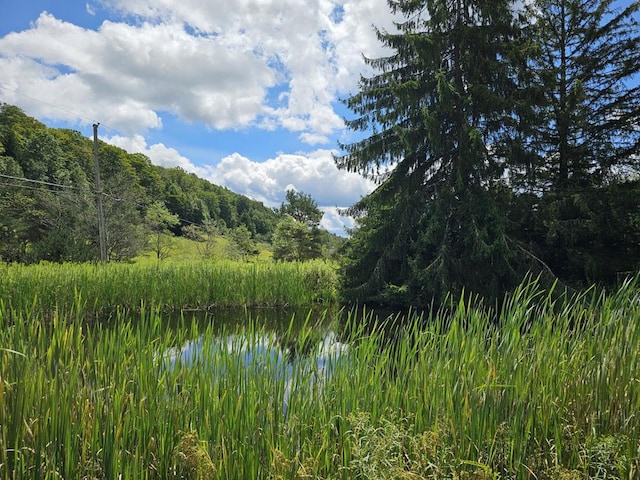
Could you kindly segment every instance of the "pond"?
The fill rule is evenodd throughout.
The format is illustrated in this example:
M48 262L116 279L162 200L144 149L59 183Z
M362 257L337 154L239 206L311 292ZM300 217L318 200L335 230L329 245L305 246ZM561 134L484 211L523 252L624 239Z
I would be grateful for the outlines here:
M181 344L157 353L163 371L185 376L191 370L205 371L214 382L225 376L233 376L238 384L249 381L251 377L269 377L284 386L282 411L286 415L291 394L299 388L309 389L314 392L320 392L326 380L330 378L337 365L348 357L349 347L339 337L340 314L324 310L237 309L225 309L212 312L191 314L202 332ZM176 328L185 323L185 313L170 323ZM297 391L298 395L311 393Z

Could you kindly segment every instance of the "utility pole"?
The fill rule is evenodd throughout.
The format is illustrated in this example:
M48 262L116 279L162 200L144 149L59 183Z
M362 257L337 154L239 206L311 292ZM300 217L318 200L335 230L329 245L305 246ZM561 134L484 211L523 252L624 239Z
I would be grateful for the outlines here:
M95 180L96 196L98 220L100 251L100 258L103 263L107 262L106 231L103 206L99 168L98 147L98 129L99 123L95 123L93 126L94 150L95 170Z

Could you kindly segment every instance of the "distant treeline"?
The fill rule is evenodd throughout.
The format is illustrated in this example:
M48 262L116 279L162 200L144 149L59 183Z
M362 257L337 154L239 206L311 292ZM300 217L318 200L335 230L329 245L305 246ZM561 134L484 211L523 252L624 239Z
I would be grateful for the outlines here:
M82 261L98 258L98 228L96 208L93 141L76 130L49 128L13 105L0 104L0 259L5 261L34 262L42 260L57 261ZM191 224L202 225L206 220L222 230L245 226L255 240L269 241L278 220L276 212L255 201L198 177L179 168L166 168L154 165L145 154L133 153L99 141L101 188L106 220L107 248L111 259L120 260L133 257L144 247L146 239L145 218L147 206L161 201L171 213L179 217L179 222L172 230L179 235L184 227Z

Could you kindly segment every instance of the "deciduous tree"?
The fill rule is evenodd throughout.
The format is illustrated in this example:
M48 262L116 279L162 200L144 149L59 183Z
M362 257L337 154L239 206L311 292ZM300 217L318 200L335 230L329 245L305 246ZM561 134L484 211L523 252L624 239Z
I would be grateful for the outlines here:
M171 243L171 235L170 228L179 224L179 219L177 215L171 213L162 202L157 201L151 204L147 209L145 217L148 228L152 236L152 248L158 260L165 258L168 254L168 249Z
M288 215L298 222L306 223L309 227L316 226L320 223L323 215L312 196L303 192L298 192L290 188L286 193L286 200L281 205L278 212L281 216Z
M285 200L278 210L281 219L276 226L273 236L274 259L289 261L303 261L323 257L323 237L319 227L323 214L312 197L308 194L292 190L287 191Z

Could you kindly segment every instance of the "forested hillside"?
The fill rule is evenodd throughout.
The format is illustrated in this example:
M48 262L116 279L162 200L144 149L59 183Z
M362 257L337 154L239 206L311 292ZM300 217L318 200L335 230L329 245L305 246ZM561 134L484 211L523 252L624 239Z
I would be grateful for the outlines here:
M3 104L0 108L0 257L3 261L36 262L41 260L56 261L82 261L100 258L95 186L93 141L77 131L49 128L14 106ZM149 206L165 206L168 214L177 216L178 222L171 227L175 234L181 234L188 225L211 225L220 231L245 227L254 240L270 240L278 220L276 212L257 202L177 168L166 168L152 165L150 159L142 154L133 154L100 141L99 152L101 187L106 223L108 257L114 261L133 257L146 247L149 231Z

